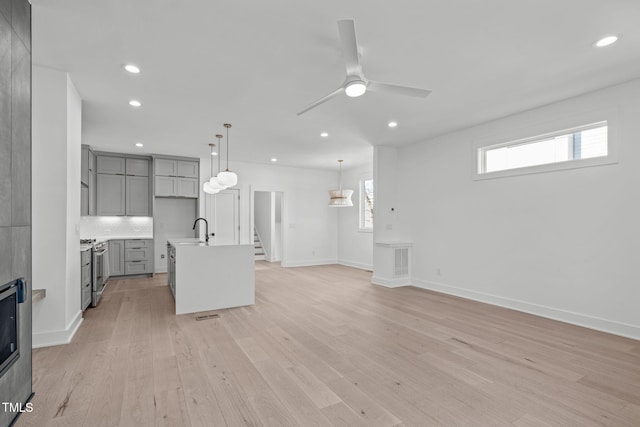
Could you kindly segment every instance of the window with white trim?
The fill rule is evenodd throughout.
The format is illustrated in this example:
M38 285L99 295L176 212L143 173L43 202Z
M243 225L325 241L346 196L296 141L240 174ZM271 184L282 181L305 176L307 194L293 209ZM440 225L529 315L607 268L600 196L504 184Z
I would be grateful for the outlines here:
M359 214L359 229L362 231L373 231L373 217L374 195L374 183L373 179L364 179L360 181Z
M589 158L607 157L610 153L608 142L608 126L606 121L521 140L478 148L478 175L483 174L557 163L574 162Z

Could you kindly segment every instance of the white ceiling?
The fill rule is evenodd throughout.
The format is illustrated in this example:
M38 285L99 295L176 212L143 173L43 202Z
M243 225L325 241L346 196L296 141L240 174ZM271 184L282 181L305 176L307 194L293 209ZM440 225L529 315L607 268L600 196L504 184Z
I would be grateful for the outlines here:
M529 1L495 0L298 1L271 0L220 1L202 0L33 0L33 63L68 71L83 99L83 141L95 147L128 152L149 152L205 157L225 121L234 124L230 132L231 160L265 163L277 156L280 164L335 169L337 158L345 158L345 168L371 161L371 144L407 144L640 76L640 0L543 0ZM336 88L345 80L336 20L354 17L364 72L370 79L434 90L426 100L371 92L354 99L342 95L303 115L295 116L301 108ZM591 45L597 38L612 33L622 34L622 39L610 48L594 49ZM135 77L121 68L126 63L138 64L143 72ZM135 110L127 104L132 97L141 100L143 107ZM390 119L400 122L395 130L385 126ZM142 150L134 148L136 140L146 144ZM318 137L323 130L331 133L328 139Z

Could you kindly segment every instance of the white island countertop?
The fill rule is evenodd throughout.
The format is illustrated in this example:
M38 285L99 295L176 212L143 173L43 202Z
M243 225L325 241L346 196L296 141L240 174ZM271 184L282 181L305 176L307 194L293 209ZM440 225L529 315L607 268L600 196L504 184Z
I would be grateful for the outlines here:
M167 241L175 250L175 287L174 294L176 305L176 314L182 314L250 305L255 303L254 244L216 244L212 238L208 243L196 238L171 238Z

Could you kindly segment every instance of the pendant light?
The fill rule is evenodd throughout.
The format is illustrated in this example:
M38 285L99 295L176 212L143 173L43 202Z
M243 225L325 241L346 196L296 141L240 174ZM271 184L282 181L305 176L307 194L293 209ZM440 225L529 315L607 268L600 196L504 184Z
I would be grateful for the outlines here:
M217 176L213 174L213 166L211 169L211 177L209 181L210 187L212 189L223 190L227 188L218 182ZM221 148L221 144L220 141L223 136L217 133L216 137L218 140L218 147ZM218 164L217 171L220 172L220 163L221 153L218 153ZM213 150L211 154L213 158Z
M225 122L224 126L227 130L227 168L223 171L218 173L217 178L219 184L225 186L226 188L236 186L238 179L237 175L229 170L229 129L232 125Z
M208 194L215 194L219 192L219 191L224 188L218 188L211 183L210 181L206 181L203 185L203 191ZM211 174L213 177L213 150L215 146L215 144L211 143L210 145L209 143L211 153L210 157L212 158L210 160L211 164L210 163L211 170Z
M339 164L339 190L329 190L330 199L329 206L334 207L350 207L354 205L351 199L354 190L343 190L342 187L341 177L342 171L342 164L343 160L338 160Z

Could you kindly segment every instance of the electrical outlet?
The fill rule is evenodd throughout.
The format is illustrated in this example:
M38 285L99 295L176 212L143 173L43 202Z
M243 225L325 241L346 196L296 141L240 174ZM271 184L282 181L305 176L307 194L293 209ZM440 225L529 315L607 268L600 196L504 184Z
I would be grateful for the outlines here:
M164 259L165 258L165 254L161 254L161 257L159 258Z
M441 276L441 269L439 268L436 269L436 274L439 276Z
M311 252L312 256L315 256L316 254L315 250Z

